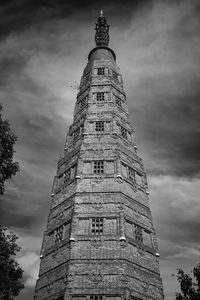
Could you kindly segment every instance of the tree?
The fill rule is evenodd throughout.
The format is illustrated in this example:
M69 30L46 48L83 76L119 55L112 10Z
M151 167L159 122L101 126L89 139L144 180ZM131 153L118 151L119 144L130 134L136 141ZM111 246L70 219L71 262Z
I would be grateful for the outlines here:
M181 293L177 293L176 296L176 300L199 300L200 298L200 263L195 267L193 269L193 273L194 279L188 274L186 274L183 270L179 269L178 270L177 277L180 285L181 291Z
M12 233L8 233L6 228L2 225L0 225L0 299L5 300L12 300L14 295L16 297L24 286L21 282L23 271L17 262L13 258L20 249L20 247L16 244L17 236Z
M14 295L16 297L24 286L21 282L23 271L17 262L13 258L20 249L20 247L16 244L17 236L12 233L8 233L7 229L2 225L0 223L0 300L12 300ZM13 132L10 127L8 120L3 120L1 115L2 107L0 104L0 195L3 195L5 190L5 182L13 176L19 169L18 163L13 162L14 145L17 139L16 135Z
M15 175L18 170L19 172L19 167L17 162L13 162L13 156L14 150L13 148L15 143L17 139L16 135L13 132L10 126L10 124L8 120L4 120L3 121L1 111L2 113L2 107L0 104L0 195L4 194L5 188L5 182L9 179L11 179L13 175Z

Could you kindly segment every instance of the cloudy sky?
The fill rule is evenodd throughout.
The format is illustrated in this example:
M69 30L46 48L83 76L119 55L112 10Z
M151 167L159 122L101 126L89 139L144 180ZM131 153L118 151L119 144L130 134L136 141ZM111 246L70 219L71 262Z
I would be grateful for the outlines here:
M63 152L65 136L72 119L77 90L75 85L80 79L83 69L87 62L87 54L94 46L94 24L101 8L105 11L110 28L110 47L115 50L124 81L131 121L135 128L139 154L143 158L148 177L152 212L159 239L160 251L160 267L164 285L166 300L172 300L178 288L176 277L176 269L180 267L189 272L200 260L200 207L199 203L200 181L199 161L200 157L200 31L200 4L198 0L149 1L136 0L126 1L61 0L7 0L0 3L0 100L4 108L4 116L9 119L18 138L16 146L15 160L19 162L21 170L7 186L6 193L1 201L0 220L19 236L19 243L22 248L18 258L19 262L24 269L25 288L16 300L28 300L33 298L33 291L38 272L40 251L42 235L46 225L49 210L52 181L55 174L57 161Z

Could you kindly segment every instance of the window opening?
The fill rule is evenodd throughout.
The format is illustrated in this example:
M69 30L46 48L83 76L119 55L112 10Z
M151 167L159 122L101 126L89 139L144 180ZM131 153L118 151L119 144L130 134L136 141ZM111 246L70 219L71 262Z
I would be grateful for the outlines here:
M135 173L134 169L133 169L130 167L128 167L128 177L130 180L135 181Z
M97 121L95 124L95 130L99 132L100 131L104 131L104 122L102 121Z
M118 97L116 95L115 99L115 103L116 101L117 106L122 108L122 100Z
M139 226L135 224L135 238L137 241L142 243L143 242L142 227Z
M114 71L112 71L113 77L114 79L118 80L118 74Z
M121 125L121 134L123 138L128 139L127 130L123 127Z
M90 72L89 71L86 75L85 73L84 80L84 81L88 81L90 76Z
M103 92L97 92L97 99L96 97L97 101L99 101L100 102L105 100L105 93Z
M78 138L80 133L80 127L76 129L73 134L74 140Z
M87 97L84 97L80 102L80 108L82 109L86 104Z
M90 296L90 300L102 300L104 298L102 296L94 295L95 296Z
M61 242L63 238L63 226L58 227L55 231L55 244L57 244Z
M93 218L92 221L92 235L102 235L103 233L103 218Z
M104 173L104 161L94 161L94 173L96 174L100 174Z
M70 180L71 170L69 169L65 171L64 174L64 184L68 183Z
M98 68L97 70L97 74L100 75L104 75L105 73L105 69L103 68Z

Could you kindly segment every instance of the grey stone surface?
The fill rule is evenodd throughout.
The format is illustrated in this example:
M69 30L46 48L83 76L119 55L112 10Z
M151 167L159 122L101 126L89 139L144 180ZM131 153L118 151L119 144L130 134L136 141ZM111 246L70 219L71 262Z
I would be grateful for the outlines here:
M63 157L59 161L52 191L51 206L47 227L42 243L40 269L35 292L35 300L55 299L94 300L148 299L155 300L162 300L164 296L157 255L158 248L149 205L148 187L142 160L137 153L137 149L134 139L134 131L129 121L126 97L123 87L122 77L113 55L113 51L105 47L98 47L91 51L89 60L82 77L75 107L73 124L69 128ZM97 73L104 72L103 76ZM101 67L104 71L98 71Z

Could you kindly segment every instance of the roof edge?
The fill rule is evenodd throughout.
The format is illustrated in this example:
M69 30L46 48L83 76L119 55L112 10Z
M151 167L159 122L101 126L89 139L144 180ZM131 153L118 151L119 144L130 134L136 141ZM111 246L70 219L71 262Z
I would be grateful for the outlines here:
M88 55L88 60L90 60L91 56L96 50L101 49L105 49L111 52L114 58L114 60L116 60L116 56L114 51L110 48L105 46L98 46L100 47L96 47L91 50Z

